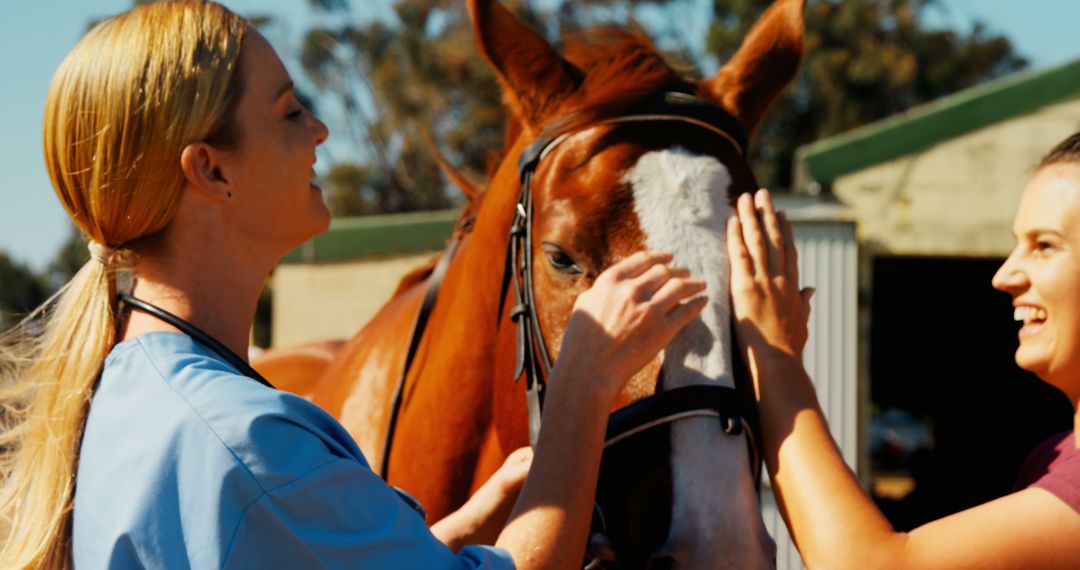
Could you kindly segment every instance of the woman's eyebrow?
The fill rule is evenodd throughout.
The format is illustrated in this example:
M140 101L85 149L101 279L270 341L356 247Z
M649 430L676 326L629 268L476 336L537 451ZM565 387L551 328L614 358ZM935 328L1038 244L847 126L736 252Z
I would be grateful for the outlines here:
M1040 227L1036 227L1024 232L1023 236L1032 239L1043 236L1047 236L1047 235L1055 237L1062 238L1063 234L1059 230Z

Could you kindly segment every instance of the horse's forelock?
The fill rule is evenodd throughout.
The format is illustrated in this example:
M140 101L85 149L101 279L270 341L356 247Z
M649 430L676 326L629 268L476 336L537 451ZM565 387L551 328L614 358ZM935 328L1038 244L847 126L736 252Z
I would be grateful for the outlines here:
M566 36L564 55L569 62L584 72L584 77L575 94L560 107L558 116L550 128L559 132L569 132L605 119L625 114L635 106L662 91L670 90L693 92L694 86L678 74L665 60L641 29L625 29L602 27Z

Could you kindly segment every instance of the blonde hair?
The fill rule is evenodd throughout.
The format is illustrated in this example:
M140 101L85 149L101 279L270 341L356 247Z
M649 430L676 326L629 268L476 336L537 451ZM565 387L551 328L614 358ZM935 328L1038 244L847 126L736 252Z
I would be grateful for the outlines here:
M44 152L52 185L74 223L90 240L122 251L119 262L92 258L63 289L0 340L0 568L68 567L74 483L83 428L97 377L117 335L116 272L150 237L164 229L176 213L184 182L179 159L184 146L201 140L228 147L237 139L232 119L241 88L236 70L246 25L242 19L218 4L197 0L147 4L104 21L90 30L62 63L52 81L44 110Z

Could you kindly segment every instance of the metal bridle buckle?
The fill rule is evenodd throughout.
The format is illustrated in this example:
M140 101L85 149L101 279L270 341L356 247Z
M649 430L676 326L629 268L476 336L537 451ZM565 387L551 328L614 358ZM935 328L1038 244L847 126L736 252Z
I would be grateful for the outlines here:
M614 549L607 535L606 520L602 510L598 503L594 502L594 528L596 525L596 521L599 521L599 530L591 533L586 548L586 553L587 559L591 558L585 566L583 570L597 570L603 567L604 562L617 564L617 560Z
M737 416L727 416L722 419L724 434L731 435L740 435L743 431L743 422L741 418Z

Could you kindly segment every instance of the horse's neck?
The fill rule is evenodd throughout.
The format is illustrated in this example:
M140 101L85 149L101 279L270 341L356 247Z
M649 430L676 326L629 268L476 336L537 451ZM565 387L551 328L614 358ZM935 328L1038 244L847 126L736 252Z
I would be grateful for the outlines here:
M444 278L423 341L411 368L404 406L396 432L390 472L391 482L412 492L426 505L434 520L463 504L468 492L494 471L513 447L506 448L495 427L496 421L505 420L504 403L495 400L495 381L511 385L514 327L500 326L499 308L506 248L516 200L515 185L499 187L480 204L472 231L465 236ZM415 313L403 312L398 319L415 319Z

